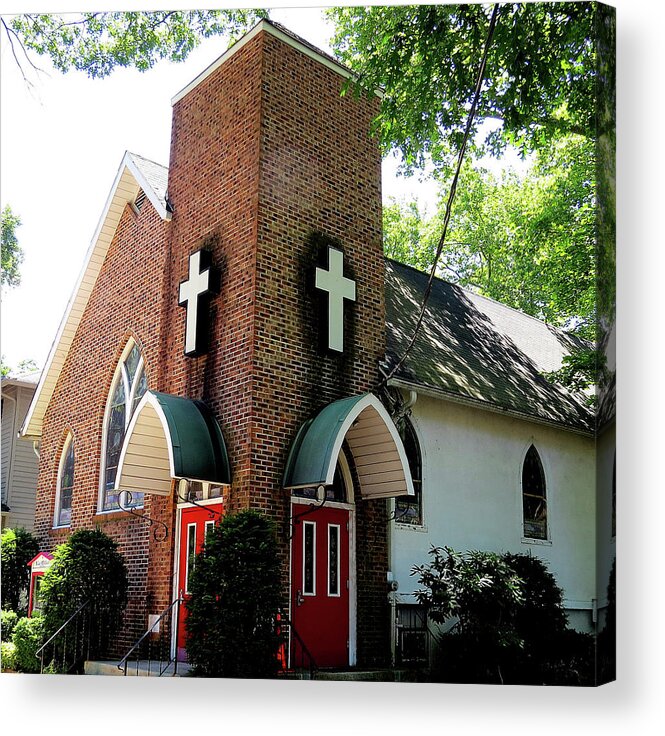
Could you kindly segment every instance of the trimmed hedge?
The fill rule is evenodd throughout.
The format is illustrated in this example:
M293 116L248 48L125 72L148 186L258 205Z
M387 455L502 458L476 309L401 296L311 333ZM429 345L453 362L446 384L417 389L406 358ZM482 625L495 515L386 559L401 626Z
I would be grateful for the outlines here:
M32 673L40 672L40 661L35 654L41 646L44 638L44 621L42 617L34 614L32 618L23 618L19 619L14 630L12 640L15 648L14 655L14 664L17 671Z

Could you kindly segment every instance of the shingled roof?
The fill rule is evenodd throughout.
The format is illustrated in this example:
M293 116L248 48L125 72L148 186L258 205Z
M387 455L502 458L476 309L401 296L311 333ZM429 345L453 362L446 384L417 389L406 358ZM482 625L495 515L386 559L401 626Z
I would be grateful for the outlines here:
M422 327L411 351L395 375L395 382L422 387L442 395L494 409L515 413L583 432L593 432L594 418L583 397L545 379L543 373L558 369L564 356L582 342L564 332L530 316L440 279L435 279ZM428 275L408 266L387 259L386 263L387 369L395 365L411 338L417 320Z

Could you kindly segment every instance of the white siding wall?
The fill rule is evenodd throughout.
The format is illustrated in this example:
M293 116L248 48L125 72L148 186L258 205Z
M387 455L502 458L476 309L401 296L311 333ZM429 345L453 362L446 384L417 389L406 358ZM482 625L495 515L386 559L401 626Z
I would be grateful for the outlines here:
M34 527L35 504L38 470L38 461L32 446L32 442L17 438L16 435L26 415L32 396L33 390L19 387L7 387L5 391L7 395L18 399L16 423L2 417L2 469L3 499L11 510L5 525L13 527L23 527L31 531ZM5 410L14 409L13 402L5 400Z
M571 611L570 624L585 629L589 627L591 602L595 596L595 544L596 526L594 440L529 422L433 399L420 395L413 409L413 423L421 445L423 468L423 528L412 528L393 523L391 542L392 573L399 584L398 601L414 602L410 595L417 587L417 579L409 574L413 565L427 562L430 545L449 546L459 551L474 549L498 551L529 552L545 560L563 591L568 607L586 609L581 617ZM549 541L544 543L524 543L522 530L521 468L525 453L532 442L539 452L546 476L549 526Z
M0 442L1 442L0 478L1 482L1 497L3 503L7 503L8 481L11 462L10 461L13 444L13 440L15 409L15 403L13 399L13 395L3 389L3 395Z

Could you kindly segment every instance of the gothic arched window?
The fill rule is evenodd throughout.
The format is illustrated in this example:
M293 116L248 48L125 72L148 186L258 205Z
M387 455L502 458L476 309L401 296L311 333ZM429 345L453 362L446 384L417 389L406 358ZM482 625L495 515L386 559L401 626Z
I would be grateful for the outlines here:
M134 341L130 341L116 369L110 392L105 416L102 453L100 508L103 511L118 509L118 493L113 490L124 437L133 413L141 398L147 389L147 378L145 373L143 357L138 346ZM143 494L135 493L132 499L132 505L143 505Z
M413 426L407 417L400 433L406 453L415 493L413 497L402 496L395 499L395 521L404 524L423 525L422 492L422 464L419 443Z
M525 457L522 470L523 529L524 536L533 539L547 539L547 508L545 475L539 453L532 444L528 450Z
M61 455L58 473L55 507L54 526L58 527L63 526L67 526L71 525L72 500L74 481L75 457L73 438L70 432L66 438Z

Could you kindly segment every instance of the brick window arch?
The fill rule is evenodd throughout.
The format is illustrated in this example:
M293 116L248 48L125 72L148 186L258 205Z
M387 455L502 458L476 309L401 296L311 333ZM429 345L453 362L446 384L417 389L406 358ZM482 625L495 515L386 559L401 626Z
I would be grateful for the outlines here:
M74 442L72 434L68 432L62 451L58 471L55 505L54 526L59 528L71 525L72 501L73 489L74 485L75 453Z
M100 511L110 511L118 509L118 493L113 490L124 437L131 418L141 398L148 388L147 378L142 353L136 341L130 340L124 351L116 369L110 391L105 414L102 444L102 453L100 489ZM138 493L133 495L132 505L142 506L144 497Z

